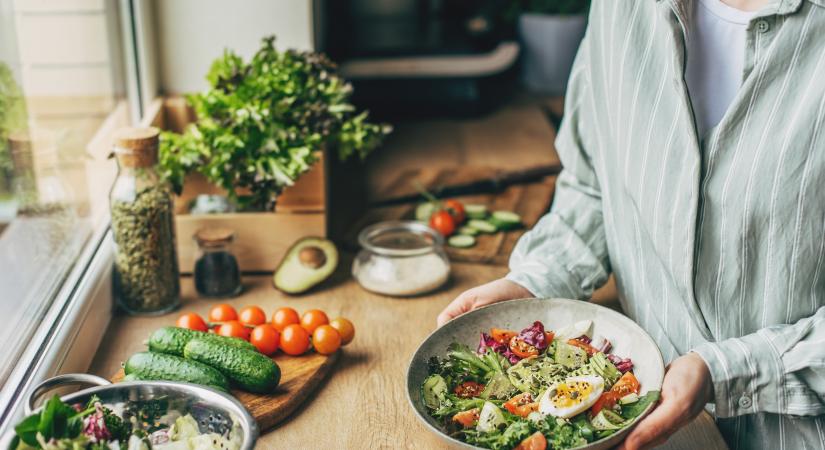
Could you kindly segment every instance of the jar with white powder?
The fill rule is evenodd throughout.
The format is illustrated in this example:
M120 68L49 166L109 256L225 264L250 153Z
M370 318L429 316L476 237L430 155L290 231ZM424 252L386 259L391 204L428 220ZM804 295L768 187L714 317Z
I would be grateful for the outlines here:
M411 221L389 221L372 225L362 230L358 238L362 249L353 262L352 272L354 277L364 289L377 293L392 296L412 296L432 291L443 285L449 277L450 267L449 261L443 247L444 241L441 235L422 223Z

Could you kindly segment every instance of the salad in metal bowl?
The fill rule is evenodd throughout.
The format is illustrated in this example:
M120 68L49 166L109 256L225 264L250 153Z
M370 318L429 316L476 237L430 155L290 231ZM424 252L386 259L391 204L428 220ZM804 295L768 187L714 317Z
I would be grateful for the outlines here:
M547 330L539 320L521 331L494 328L481 334L477 350L455 342L449 347L445 358L433 357L428 362L429 375L421 386L421 396L429 414L443 425L449 435L468 444L491 449L512 449L533 450L577 448L607 437L629 426L659 398L659 392L650 390L642 394L642 387L633 372L633 361L611 353L611 343L607 338L591 336L592 322L585 319L556 330Z

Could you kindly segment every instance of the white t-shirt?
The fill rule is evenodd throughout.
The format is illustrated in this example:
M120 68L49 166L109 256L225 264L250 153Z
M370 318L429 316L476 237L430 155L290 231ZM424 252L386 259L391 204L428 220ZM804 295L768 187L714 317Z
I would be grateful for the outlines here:
M736 95L742 83L746 42L746 30L750 21L757 12L745 12L727 5L720 0L694 0L693 5L693 18L687 41L686 81L695 116L700 139L712 128L719 123Z

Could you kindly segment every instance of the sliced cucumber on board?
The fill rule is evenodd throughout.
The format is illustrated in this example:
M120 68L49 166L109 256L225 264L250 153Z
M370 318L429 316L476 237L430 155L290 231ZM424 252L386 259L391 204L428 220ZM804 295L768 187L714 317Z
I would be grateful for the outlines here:
M518 214L512 212L506 211L494 211L489 221L502 230L506 230L513 229L518 227L522 225L521 218Z
M497 226L489 221L476 219L468 220L467 226L475 229L482 233L494 233L498 230Z
M457 230L458 234L463 235L471 236L475 236L479 234L479 230L476 229L469 226L462 226Z
M416 208L415 212L415 216L416 220L427 223L429 222L431 216L435 211L436 205L430 202L420 203Z
M464 206L467 217L471 219L485 219L488 215L488 210L485 205L475 204L465 204Z
M468 248L473 246L477 243L475 237L467 235L461 234L451 236L448 240L448 245L458 248Z

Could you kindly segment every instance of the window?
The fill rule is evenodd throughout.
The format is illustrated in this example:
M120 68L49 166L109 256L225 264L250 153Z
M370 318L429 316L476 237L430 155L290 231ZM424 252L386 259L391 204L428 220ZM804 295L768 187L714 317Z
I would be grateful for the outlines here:
M6 392L17 370L26 370L25 354L40 345L35 338L45 333L42 326L60 304L67 288L90 261L90 248L98 245L108 222L108 190L116 171L115 163L107 159L109 143L107 135L113 129L130 123L130 109L126 99L118 2L113 0L0 0L0 304L7 326L0 328L0 341L5 345L0 357L0 385Z

